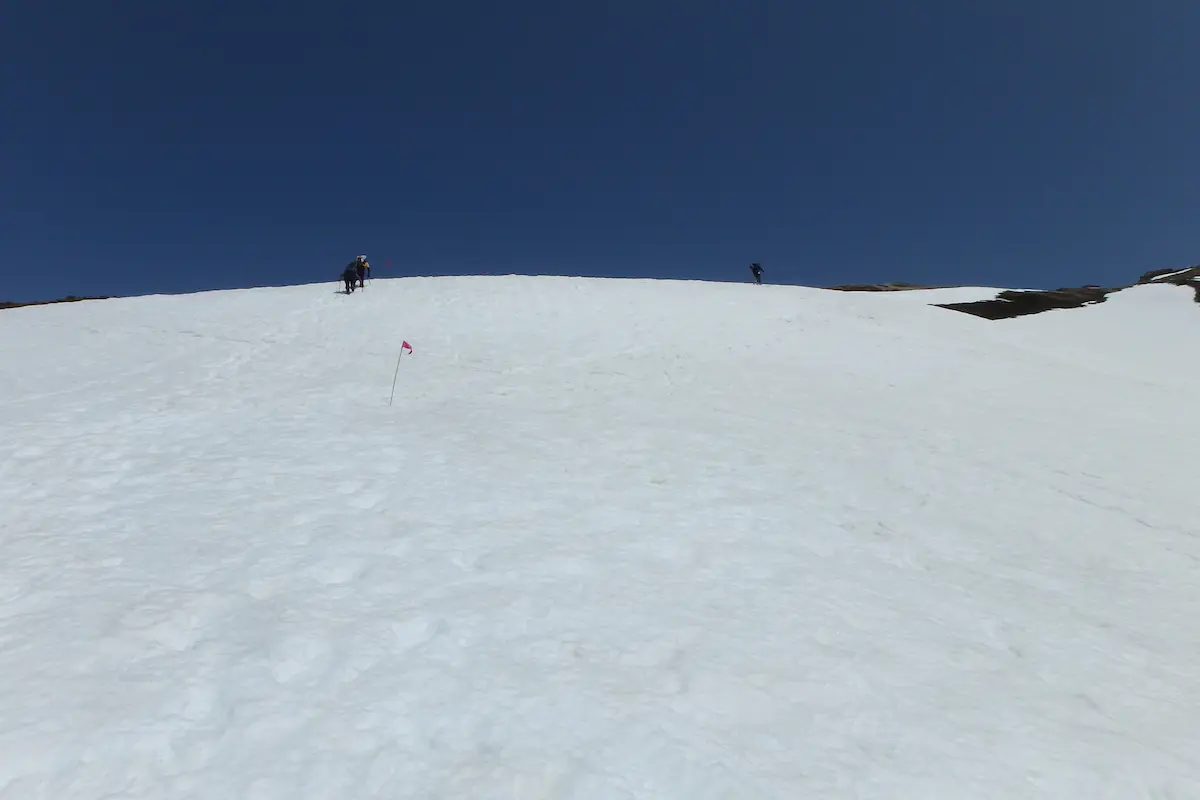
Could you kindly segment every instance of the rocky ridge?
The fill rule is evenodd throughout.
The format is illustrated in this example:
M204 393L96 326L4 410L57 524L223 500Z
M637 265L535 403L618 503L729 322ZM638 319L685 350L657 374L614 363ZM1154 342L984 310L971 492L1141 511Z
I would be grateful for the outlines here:
M1191 287L1195 293L1196 302L1200 304L1200 265L1181 269L1170 268L1151 271L1142 275L1136 283L1122 286L1110 287L1092 285L1044 290L1004 290L991 300L935 304L940 307L992 320L1006 319L1060 309L1077 308L1106 301L1108 296L1133 286L1160 283ZM903 283L885 283L881 284L852 284L827 287L832 290L877 292L918 290L922 289L943 288Z

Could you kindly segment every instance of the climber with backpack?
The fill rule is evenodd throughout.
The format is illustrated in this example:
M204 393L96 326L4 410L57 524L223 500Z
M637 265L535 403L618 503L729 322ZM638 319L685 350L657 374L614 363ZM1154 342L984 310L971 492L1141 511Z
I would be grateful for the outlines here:
M346 293L349 294L353 292L355 288L365 288L365 280L370 274L370 266L366 259L365 255L360 255L356 259L346 266L341 276L346 286Z
M359 255L354 263L354 267L356 272L359 288L365 288L365 278L370 276L370 266L366 259L366 255Z
M341 278L345 286L345 294L351 294L355 290L358 277L357 269L354 264L346 266L342 274Z

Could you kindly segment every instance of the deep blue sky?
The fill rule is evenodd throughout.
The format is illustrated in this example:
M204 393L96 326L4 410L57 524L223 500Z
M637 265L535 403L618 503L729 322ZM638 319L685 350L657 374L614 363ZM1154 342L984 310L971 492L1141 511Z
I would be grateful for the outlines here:
M1195 0L912 0L738 0L335 2L240 0L11 0L0 13L0 299L158 292L331 280L357 252L367 253L379 274L520 272L746 279L746 263L761 260L771 281L810 284L876 280L1033 286L1126 282L1145 269L1200 263L1200 3Z

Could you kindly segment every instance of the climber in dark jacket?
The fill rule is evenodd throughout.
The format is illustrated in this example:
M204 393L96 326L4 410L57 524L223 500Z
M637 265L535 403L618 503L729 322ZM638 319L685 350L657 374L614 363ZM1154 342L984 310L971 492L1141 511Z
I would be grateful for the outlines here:
M345 292L348 294L352 293L358 280L358 272L354 264L346 267L342 274L342 278L345 285Z
M753 276L755 283L761 285L763 269L760 264L756 263L750 264L750 270Z

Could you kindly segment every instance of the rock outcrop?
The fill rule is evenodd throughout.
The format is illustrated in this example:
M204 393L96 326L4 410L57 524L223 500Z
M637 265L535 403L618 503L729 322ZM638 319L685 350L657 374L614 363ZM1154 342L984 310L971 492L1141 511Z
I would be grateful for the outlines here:
M940 287L905 283L903 282L891 282L893 283L871 284L852 284L827 287L831 290L853 292L883 292L906 291L942 288Z
M112 299L106 296L88 297L69 295L67 297L46 301L18 302L0 301L0 310L21 307L62 303L77 302L87 300L93 300Z
M1139 279L1138 284L1165 283L1182 286L1189 286L1194 290L1196 303L1200 303L1200 265L1179 270L1170 269L1157 270L1146 273Z
M1194 291L1196 302L1200 304L1200 265L1183 269L1165 269L1148 272L1142 275L1136 283L1125 286L1111 287L1090 286L1050 290L1002 291L995 300L961 303L938 304L941 307L993 320L1010 318L1059 309L1076 308L1105 301L1110 294L1138 285L1162 283L1191 287Z
M1011 318L1053 310L1076 308L1104 302L1110 294L1138 285L1161 283L1192 287L1196 295L1196 302L1200 304L1200 265L1181 269L1174 268L1156 270L1143 274L1135 284L1113 287L1105 287L1093 285L1045 290L1008 290L1000 292L993 300L936 304L940 307L994 320ZM832 290L859 292L887 292L947 288L896 282L875 284L850 284L827 287Z
M1108 294L1119 289L1095 286L1064 288L1052 290L1011 290L1000 292L994 300L957 303L937 304L941 307L993 320L1011 318L1044 312L1050 310L1076 308L1105 301Z

